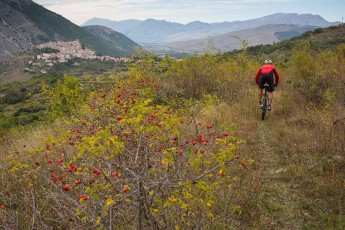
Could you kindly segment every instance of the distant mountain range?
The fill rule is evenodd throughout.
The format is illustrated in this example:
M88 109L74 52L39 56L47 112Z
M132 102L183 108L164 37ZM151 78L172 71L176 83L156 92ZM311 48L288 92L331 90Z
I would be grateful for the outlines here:
M258 44L269 44L296 36L319 27L326 27L338 24L341 22L329 22L318 15L287 13L279 13L251 20L230 22L208 23L196 21L187 24L183 24L162 20L148 19L143 21L139 20L112 21L106 19L94 18L84 23L81 28L59 15L46 9L30 0L0 0L0 63L30 49L36 45L52 41L68 41L79 40L82 45L95 51L99 54L117 57L126 56L134 52L135 48L140 45L147 50L152 50L159 54L172 54L184 52L191 53L203 53L211 38L215 49L225 52L240 48L241 40L246 40L250 46Z
M46 9L30 0L0 0L0 61L6 60L39 44L51 41L66 41L79 40L84 46L92 49L100 54L114 56L114 57L125 56L134 52L134 48L139 45L118 32L111 31L107 28L101 27L89 27L83 28L76 25L59 15Z
M207 51L212 53L212 51L206 49L214 48L213 52L222 52L226 52L231 51L235 49L239 49L243 48L242 42L245 41L248 46L254 46L262 44L271 44L282 40L286 40L300 35L308 31L314 30L319 27L311 26L287 25L283 24L279 24L275 25L270 24L253 28L236 31L219 35L213 37L196 39L183 41L168 42L163 44L159 46L151 47L159 52L163 52L168 47L176 52L195 53L201 53ZM211 44L208 43L212 43L213 47L209 47Z
M240 21L213 23L207 23L196 21L187 24L183 24L162 20L148 19L143 21L137 20L113 21L107 19L95 18L89 20L81 26L92 25L99 25L106 26L125 35L142 45L151 44L166 43L206 38L210 36L214 37L222 34L254 28L266 25L277 25L279 24L305 26L310 28L317 27L326 27L338 24L340 22L328 22L319 15L288 13L279 13L255 19Z
M199 21L195 21L187 24L183 24L162 20L148 19L143 21L137 20L114 21L106 19L94 18L87 21L81 26L96 25L102 25L124 34L141 45L147 50L156 52L158 54L188 53L192 54L205 52L208 47L210 42L212 42L213 48L221 52L226 52L242 48L241 40L246 40L249 46L264 44L270 44L297 36L307 31L313 30L320 27L322 28L340 24L340 22L329 22L318 15L290 13L278 13L259 18L242 21L211 23L206 23Z

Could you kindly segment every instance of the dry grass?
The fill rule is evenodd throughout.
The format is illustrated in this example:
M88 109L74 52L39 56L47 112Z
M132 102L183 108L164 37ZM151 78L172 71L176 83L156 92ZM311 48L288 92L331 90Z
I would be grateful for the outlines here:
M345 137L342 129L344 121L339 121L330 129L324 120L335 121L344 111L331 110L326 119L324 112L314 109L307 109L303 103L298 104L288 88L276 92L274 96L273 108L265 122L260 120L259 110L256 106L256 89L248 90L244 96L243 100L229 110L231 122L237 122L239 129L238 135L246 142L240 150L244 158L251 158L255 161L248 173L242 178L243 182L235 200L242 210L242 214L236 217L241 229L312 229L316 228L325 229L343 229L345 225L345 194L344 190L345 174L345 166L344 149Z

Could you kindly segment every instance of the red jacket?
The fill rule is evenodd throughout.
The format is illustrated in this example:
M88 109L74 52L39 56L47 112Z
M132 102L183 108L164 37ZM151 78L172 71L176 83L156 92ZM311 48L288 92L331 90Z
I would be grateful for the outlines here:
M270 64L263 64L259 69L256 74L255 80L257 85L258 83L258 81L261 74L268 74L266 75L274 74L275 80L275 86L278 86L279 79L279 75L274 65Z

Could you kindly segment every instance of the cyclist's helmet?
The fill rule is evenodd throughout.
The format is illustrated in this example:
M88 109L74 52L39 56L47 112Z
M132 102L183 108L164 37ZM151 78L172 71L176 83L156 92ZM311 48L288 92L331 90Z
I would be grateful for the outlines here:
M263 62L266 64L272 64L272 60L271 59L267 59Z

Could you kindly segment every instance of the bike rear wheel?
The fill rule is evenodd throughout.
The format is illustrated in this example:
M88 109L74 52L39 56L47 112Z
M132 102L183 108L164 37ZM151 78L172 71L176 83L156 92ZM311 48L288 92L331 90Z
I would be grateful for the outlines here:
M268 95L267 90L265 87L264 90L262 104L262 108L261 108L262 110L261 119L264 120L266 115L268 102Z

